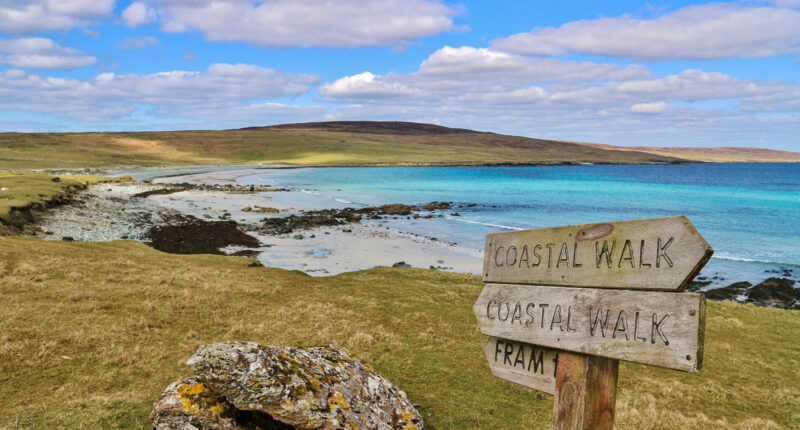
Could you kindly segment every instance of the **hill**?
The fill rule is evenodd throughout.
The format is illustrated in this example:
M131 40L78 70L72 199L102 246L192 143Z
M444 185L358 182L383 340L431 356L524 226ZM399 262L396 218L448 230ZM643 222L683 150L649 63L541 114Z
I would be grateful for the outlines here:
M602 144L588 143L581 143L587 146L606 149L625 150L648 153L661 156L671 156L699 162L800 162L800 153L796 152L784 151L761 148L737 147L657 147L640 146L622 147Z
M51 133L0 133L0 169L64 168L133 165L242 164L347 165L499 165L604 163L633 164L672 163L690 161L800 161L800 153L751 148L682 148L618 147L609 145L538 139L409 122L383 121L336 121L289 124L231 130L211 130L143 132Z
M90 167L130 165L233 164L256 163L278 163L307 165L456 165L595 163L680 163L680 158L634 151L592 147L569 142L554 141L443 127L429 124L394 122L368 122L364 121L293 124L235 130L95 133L0 133L0 169Z

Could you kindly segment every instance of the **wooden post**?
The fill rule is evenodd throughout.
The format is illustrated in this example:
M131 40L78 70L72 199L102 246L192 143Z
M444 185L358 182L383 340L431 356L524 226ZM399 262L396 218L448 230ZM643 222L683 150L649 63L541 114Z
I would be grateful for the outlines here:
M585 355L563 351L559 352L558 361L552 430L613 430L615 417L616 391L619 364L618 360L595 356Z

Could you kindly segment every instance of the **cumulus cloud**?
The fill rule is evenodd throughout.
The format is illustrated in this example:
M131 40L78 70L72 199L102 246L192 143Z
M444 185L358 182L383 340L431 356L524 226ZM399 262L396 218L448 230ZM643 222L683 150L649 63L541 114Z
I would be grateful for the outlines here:
M49 77L13 69L0 72L0 109L7 109L52 114L60 117L91 121L122 117L131 113L140 104L148 105L155 109L176 109L203 106L210 108L214 105L219 109L266 100L300 95L307 92L321 81L316 75L290 74L275 70L246 64L214 64L204 71L172 71L146 75L105 73L88 80Z
M532 55L564 55L572 52L648 60L743 58L763 58L800 52L800 11L777 7L748 7L736 4L714 3L706 5L691 6L651 19L639 19L626 15L613 18L603 18L570 22L558 27L537 28L528 33L522 33L495 40L492 45L495 49Z
M452 115L458 111L461 118L475 116L485 122L487 117L503 118L511 124L521 117L556 115L580 119L582 115L598 116L599 112L614 113L623 117L635 115L635 121L642 121L642 114L664 114L674 112L680 104L717 101L730 107L725 115L732 111L799 112L800 86L796 82L741 80L722 73L687 70L668 76L654 76L643 66L622 66L523 56L469 47L453 48L445 47L425 58L416 72L379 75L368 72L347 76L321 86L318 91L325 102L363 104L378 108L396 107L445 110Z
M48 31L66 30L91 24L95 19L111 16L115 0L5 0L0 3L0 31L12 34L29 34Z
M125 50L133 50L144 49L149 46L154 45L159 43L159 39L155 37L149 36L142 36L138 37L126 37L121 43L116 45L117 48Z
M611 81L648 78L651 74L646 68L636 65L622 66L563 60L529 57L464 46L459 48L445 47L436 51L423 61L417 72L408 74L391 73L380 76L367 72L342 78L320 87L319 92L327 101L368 102L381 103L396 102L415 103L438 102L453 98L463 100L477 96L495 98L497 102L512 103L541 97L544 93L543 85L558 83L570 88L578 82Z
M366 2L354 0L323 1L319 0L271 0L256 2L248 0L146 0L135 2L122 14L128 25L135 26L152 21L158 14L163 29L170 32L199 31L212 41L238 41L252 43L262 47L345 47L395 45L406 43L420 38L454 29L453 17L457 14L456 10L434 0L377 0Z
M157 17L156 10L152 7L142 2L137 1L131 4L122 12L121 16L126 26L133 28L156 21Z
M48 38L37 38L0 39L0 64L5 64L17 68L52 69L70 70L95 64L98 59L81 51L71 48L63 47Z

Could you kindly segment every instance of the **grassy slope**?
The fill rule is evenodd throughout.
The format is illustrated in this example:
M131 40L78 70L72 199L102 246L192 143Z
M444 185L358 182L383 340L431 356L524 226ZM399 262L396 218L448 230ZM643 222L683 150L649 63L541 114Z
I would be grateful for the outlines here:
M115 179L92 176L76 175L59 175L60 182L53 182L54 176L40 173L20 172L0 172L0 188L8 188L0 192L0 222L7 222L10 211L14 208L21 208L32 204L43 203L68 195L78 190L83 189L86 185Z
M346 164L449 163L515 163L584 162L641 163L655 160L674 161L675 157L591 147L570 143L466 131L454 133L400 134L357 133L314 129L290 129L268 128L252 130L151 132L133 133L76 133L34 134L0 133L0 168L11 169L90 167L125 165L148 165L274 163L327 165Z
M0 238L0 424L0 428L148 428L147 416L153 402L170 382L188 372L183 363L200 344L228 340L250 340L264 343L304 346L332 343L349 349L407 391L412 401L419 405L429 429L494 428L545 428L550 419L553 399L490 376L482 348L484 338L479 332L470 308L482 288L478 277L426 270L380 268L320 279L278 269L246 267L250 260L235 257L167 255L135 242L84 243L46 242L26 237ZM711 301L708 306L705 366L698 375L623 363L620 373L618 405L618 429L678 428L797 428L800 424L800 385L800 347L794 340L800 328L800 313Z

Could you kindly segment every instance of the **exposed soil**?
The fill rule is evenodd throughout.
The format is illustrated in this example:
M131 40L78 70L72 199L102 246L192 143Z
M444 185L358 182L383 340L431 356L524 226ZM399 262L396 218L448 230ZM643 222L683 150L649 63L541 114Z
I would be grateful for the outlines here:
M224 255L220 248L231 246L237 246L249 248L256 248L261 245L257 239L239 230L234 221L207 221L190 216L180 215L174 217L169 225L152 227L147 234L147 242L151 247L164 252L179 254L215 254Z

